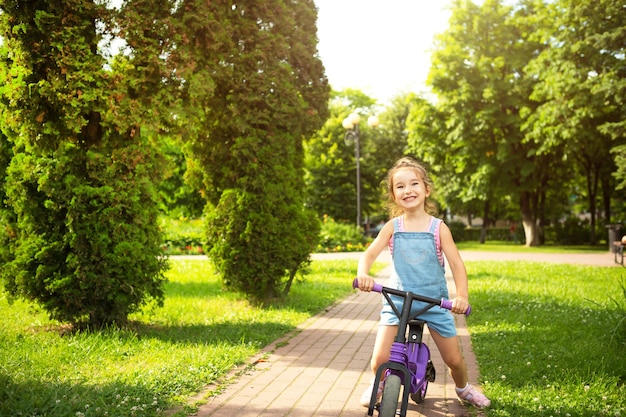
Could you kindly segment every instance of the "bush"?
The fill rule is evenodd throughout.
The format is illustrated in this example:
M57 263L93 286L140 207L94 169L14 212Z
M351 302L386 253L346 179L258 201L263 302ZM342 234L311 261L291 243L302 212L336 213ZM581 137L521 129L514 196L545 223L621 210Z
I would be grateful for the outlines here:
M461 222L452 222L448 225L456 242L461 242L480 241L480 236L483 230L479 227L468 227ZM486 235L486 241L506 241L511 240L510 231L509 227L488 227ZM520 231L517 231L518 236L518 240L524 240L520 238Z
M468 235L470 230L463 222L457 221L453 221L449 223L446 223L450 230L455 241L458 242L466 241L470 240L467 235Z
M581 245L588 244L590 240L590 225L588 220L582 220L576 217L569 217L562 222L556 223L551 229L550 240L554 239L554 243L564 245Z
M7 196L17 216L17 236L10 247L10 261L3 265L1 273L10 296L39 302L53 319L82 326L99 327L115 323L124 324L129 315L151 299L160 304L163 299L164 272L167 266L160 250L161 238L157 225L157 206L149 164L149 151L146 146L131 146L113 151L110 155L85 150L66 142L53 153L40 157L23 153L16 154L11 163L7 185Z
M287 294L296 273L305 271L310 262L310 253L314 250L319 232L319 222L312 212L304 210L298 199L294 199L294 203L289 204L284 192L254 194L238 189L229 189L224 192L217 206L207 208L206 219L207 245L209 258L221 275L224 283L229 288L243 292L255 301L262 301Z
M317 246L317 252L342 252L361 251L365 249L370 240L365 237L360 229L354 225L338 223L328 216L324 216L320 236L320 240Z

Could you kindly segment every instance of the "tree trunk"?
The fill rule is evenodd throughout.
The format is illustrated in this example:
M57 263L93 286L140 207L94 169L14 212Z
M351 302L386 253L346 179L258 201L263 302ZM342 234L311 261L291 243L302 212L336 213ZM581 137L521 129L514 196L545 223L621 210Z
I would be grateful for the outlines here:
M610 182L608 177L603 175L601 179L602 191L603 202L604 208L604 212L605 224L611 224L611 196L612 192Z
M486 200L484 205L483 214L483 222L481 230L480 240L480 244L484 244L486 241L486 235L488 226L490 221L489 217L490 215L489 210L490 212L490 207L489 200Z
M547 187L543 186L540 194L538 208L538 223L539 225L538 230L538 234L539 244L541 245L545 244L545 230L547 223L545 216L545 211L546 191Z
M522 223L525 235L525 247L533 247L539 245L539 237L537 231L536 213L533 207L533 194L529 192L522 192L520 196L520 204L522 219Z
M596 240L596 235L595 231L596 221L596 200L598 185L598 180L599 176L598 171L600 170L596 167L594 170L587 175L587 187L588 201L590 216L590 244L595 246Z

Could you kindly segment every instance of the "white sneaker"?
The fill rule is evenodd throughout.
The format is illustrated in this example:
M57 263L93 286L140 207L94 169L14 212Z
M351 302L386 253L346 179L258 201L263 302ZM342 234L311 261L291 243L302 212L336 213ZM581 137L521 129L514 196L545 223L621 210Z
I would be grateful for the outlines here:
M360 400L360 404L365 407L369 407L372 393L374 385L375 379L372 379L370 385L364 392ZM384 384L381 380L378 387L376 399L376 404L379 404L383 393Z

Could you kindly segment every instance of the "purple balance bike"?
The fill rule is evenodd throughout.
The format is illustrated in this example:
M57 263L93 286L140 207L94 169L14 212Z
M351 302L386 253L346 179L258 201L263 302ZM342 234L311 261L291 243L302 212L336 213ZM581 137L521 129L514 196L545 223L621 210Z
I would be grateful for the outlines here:
M381 380L385 383L380 404L377 404L377 389L373 388L367 416L373 416L374 409L378 409L380 417L391 417L396 415L401 386L406 387L403 391L400 412L400 417L406 417L409 397L418 404L424 401L429 382L434 382L436 373L434 366L430 358L430 351L427 345L422 342L422 338L425 322L416 318L434 306L452 310L452 301L444 299L437 299L421 296L413 293L386 287L375 283L373 291L383 294L400 320L397 334L391 349L391 353L389 361L381 365L377 370L373 387L378 387ZM411 308L413 301L420 301L426 303L425 307L411 314ZM401 297L404 301L400 312L391 299L391 295ZM358 288L358 281L356 278L353 283L353 288ZM470 306L464 314L469 315L471 311Z

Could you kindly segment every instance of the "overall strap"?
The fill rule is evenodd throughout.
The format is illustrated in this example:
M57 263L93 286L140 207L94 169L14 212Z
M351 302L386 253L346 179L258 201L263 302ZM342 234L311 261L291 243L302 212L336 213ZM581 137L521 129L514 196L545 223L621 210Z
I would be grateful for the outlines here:
M442 266L444 266L444 260L441 245L440 232L439 234L440 225L442 222L442 220L433 216L432 215L429 228L429 232L433 234L436 246L436 250L439 261Z
M403 231L400 223L402 219L401 217L395 217L394 219L393 217L394 232L398 232Z
M403 228L402 221L402 217L396 217L392 219L392 220L394 227L394 233L404 231ZM388 243L388 247L389 253L393 256L394 239L393 234Z

